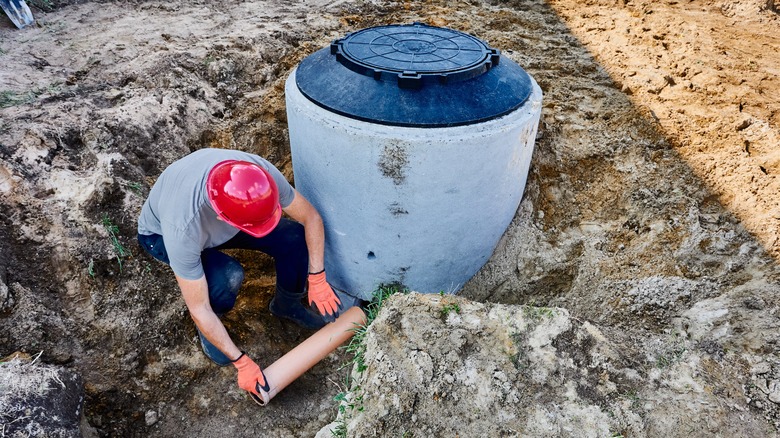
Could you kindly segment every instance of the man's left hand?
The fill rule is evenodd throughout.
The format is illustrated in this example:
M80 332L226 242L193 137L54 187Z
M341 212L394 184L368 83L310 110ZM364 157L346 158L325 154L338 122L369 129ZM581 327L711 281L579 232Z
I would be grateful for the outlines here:
M321 314L327 316L338 317L338 307L341 303L332 288L327 281L325 271L308 275L308 301L310 306L313 302Z

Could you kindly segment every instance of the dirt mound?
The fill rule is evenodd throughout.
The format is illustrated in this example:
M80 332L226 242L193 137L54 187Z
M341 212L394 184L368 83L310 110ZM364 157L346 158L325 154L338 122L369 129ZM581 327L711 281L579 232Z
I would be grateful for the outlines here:
M348 32L375 25L418 21L457 29L481 37L532 74L544 91L543 119L524 201L489 263L462 291L474 300L563 307L576 319L593 321L620 350L633 342L608 331L643 330L642 339L684 333L687 352L713 367L706 372L719 378L720 356L746 364L726 390L750 400L733 408L765 417L778 428L777 316L780 276L776 258L780 242L780 191L777 186L778 90L777 16L771 2L709 2L515 1L334 1L278 2L259 0L246 2L51 2L52 12L35 9L38 26L20 31L0 22L0 282L0 357L19 351L41 355L40 362L65 368L84 379L86 421L102 436L242 435L311 436L332 420L338 408L333 397L343 390L343 352L333 355L259 411L236 387L234 369L213 367L200 353L193 327L170 271L149 257L135 243L136 218L148 189L165 166L191 151L205 146L238 148L266 156L292 179L283 92L284 78L302 58ZM265 310L274 286L271 259L238 251L233 254L247 265L247 278L235 310L225 318L228 330L261 365L270 363L309 335L270 316Z
M449 296L409 294L391 297L365 335L364 370L354 369L354 390L345 394L340 419L322 430L320 436L329 436L328 430L346 429L348 436L535 436L577 437L632 436L676 436L682 432L690 437L731 436L767 436L773 429L759 413L741 408L745 401L738 389L746 383L740 368L745 365L740 354L731 352L715 358L685 339L685 333L657 338L638 332L629 333L605 332L592 324L574 319L565 310L556 308L481 304Z

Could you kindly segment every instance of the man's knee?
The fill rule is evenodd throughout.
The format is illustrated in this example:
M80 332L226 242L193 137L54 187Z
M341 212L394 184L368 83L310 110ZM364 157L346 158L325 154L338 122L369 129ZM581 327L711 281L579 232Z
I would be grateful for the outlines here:
M244 278L244 271L240 263L235 260L231 260L227 265L225 269L226 286L233 296L236 296L243 282Z
M235 303L238 292L244 279L244 271L240 263L231 257L227 256L223 254L219 254L219 259L218 267L210 263L208 268L206 268L210 303L213 311L218 314L222 314L232 309Z

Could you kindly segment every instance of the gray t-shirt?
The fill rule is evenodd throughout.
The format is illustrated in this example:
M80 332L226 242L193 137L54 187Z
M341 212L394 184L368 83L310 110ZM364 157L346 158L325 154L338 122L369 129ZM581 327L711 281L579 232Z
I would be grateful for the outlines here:
M152 188L149 195L142 208L138 223L138 233L144 235L158 234L163 236L164 244L174 273L184 279L193 280L201 278L204 274L201 262L201 253L203 249L219 246L234 237L240 230L227 223L219 220L208 199L206 189L206 182L209 171L219 162L233 159L256 163L268 171L275 181L278 188L282 208L286 208L293 202L294 190L278 169L261 157L240 151L219 149L202 149L180 159L164 170Z

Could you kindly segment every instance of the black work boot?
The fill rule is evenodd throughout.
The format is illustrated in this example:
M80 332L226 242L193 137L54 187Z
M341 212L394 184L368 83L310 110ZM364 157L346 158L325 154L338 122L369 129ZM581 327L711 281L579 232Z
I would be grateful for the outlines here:
M276 292L269 305L269 311L275 316L289 320L304 328L312 330L316 330L324 326L327 321L320 315L316 313L302 303L301 300L306 294L305 292L296 294L285 290L277 285Z
M220 367L224 367L231 364L232 360L226 356L219 349L206 339L204 335L196 327L199 337L201 345L202 350L207 357Z

